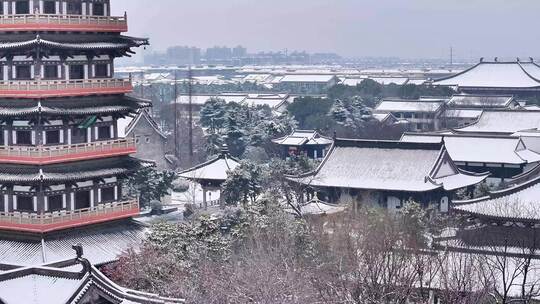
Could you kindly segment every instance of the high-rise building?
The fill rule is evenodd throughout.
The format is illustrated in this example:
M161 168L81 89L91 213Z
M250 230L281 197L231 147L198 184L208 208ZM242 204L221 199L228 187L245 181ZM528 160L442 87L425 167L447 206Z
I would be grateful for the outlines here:
M110 1L68 0L53 1L12 1L2 1L0 21L0 259L0 265L44 262L72 255L70 245L80 242L86 245L84 237L88 236L96 248L85 248L94 264L110 261L112 251L128 246L127 240L138 235L139 230L121 231L126 225L124 220L139 214L139 205L136 197L128 197L121 182L133 172L151 164L130 157L136 150L135 139L119 138L117 120L151 105L147 102L125 95L133 91L131 80L114 78L114 59L133 54L132 48L147 45L149 40L122 35L127 29L127 16L110 17ZM107 237L93 230L107 225ZM118 223L118 229L106 223Z

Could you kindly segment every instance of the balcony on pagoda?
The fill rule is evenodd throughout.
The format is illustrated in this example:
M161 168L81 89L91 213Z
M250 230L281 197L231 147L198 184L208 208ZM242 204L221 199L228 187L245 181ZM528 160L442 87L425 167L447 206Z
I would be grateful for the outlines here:
M123 138L104 141L99 141L81 144L50 146L0 146L0 163L9 164L41 165L45 165L84 160L104 158L128 155L136 153L136 146L135 139L131 138Z
M37 213L14 211L16 212L0 212L0 230L9 230L33 233L44 233L95 224L128 218L138 215L140 212L139 202L135 199L122 200L122 201L100 204L94 207L72 210L67 210L37 214Z
M106 78L98 79L57 80L13 80L0 82L0 97L25 98L35 99L38 98L61 97L86 96L93 95L120 94L125 94L133 91L132 83L130 79Z
M109 16L72 15L40 14L15 14L13 15L0 15L0 31L43 31L98 32L128 32L127 17Z

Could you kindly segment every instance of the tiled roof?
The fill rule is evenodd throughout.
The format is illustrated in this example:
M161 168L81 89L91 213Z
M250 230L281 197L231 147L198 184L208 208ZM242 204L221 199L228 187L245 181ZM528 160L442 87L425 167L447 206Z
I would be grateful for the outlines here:
M239 165L239 161L229 155L227 151L223 151L220 155L213 159L209 161L196 166L190 169L180 172L178 176L192 180L204 180L221 181L225 181L228 176L228 172L233 170Z
M438 112L444 104L443 100L434 102L433 101L411 100L384 100L375 108L375 112L426 112L431 113Z
M463 128L455 129L456 132L463 133L487 133L512 134L521 131L532 130L540 128L540 111L496 110L485 110L483 113L475 124Z
M419 192L429 191L441 188L451 190L475 184L484 180L486 176L464 174L458 170L446 154L441 143L436 144L354 140L346 140L340 139L335 142L333 147L319 167L315 172L290 179L313 186L359 189L385 190Z
M530 62L481 62L469 69L455 75L434 81L435 85L483 88L502 88L523 89L540 87L540 80L536 77L540 76L540 67L534 63Z
M488 197L473 200L457 202L453 208L456 211L482 217L486 217L495 219L510 220L533 222L540 222L540 177L536 179L506 190L491 193Z
M460 95L454 95L448 102L449 107L456 107L458 108L463 107L467 108L472 107L476 107L484 109L487 108L504 108L509 107L514 100L513 96L505 95L473 95L464 94Z
M27 266L52 263L71 258L73 254L71 246L77 244L83 244L85 251L85 255L93 265L103 265L116 260L120 254L131 248L137 248L146 236L147 228L130 220L124 221L69 230L41 236L17 235L10 232L0 232L0 270L2 265L14 265Z
M316 131L310 130L296 130L291 134L281 138L273 140L273 142L280 145L291 146L314 145L331 145L333 141L330 138L322 136Z
M69 166L64 164L60 165L41 166L15 165L3 165L0 169L0 182L9 183L13 183L18 182L22 183L55 182L60 182L86 180L95 178L120 175L135 171L143 168L153 166L153 163L148 162L129 157L119 157L100 160L96 160L74 163Z
M148 101L126 96L103 97L99 99L91 98L84 98L71 99L67 98L49 99L40 101L36 100L14 100L12 99L0 101L0 116L9 117L42 113L44 114L68 116L73 115L92 115L101 114L124 113L135 113L138 109L150 107L151 103Z

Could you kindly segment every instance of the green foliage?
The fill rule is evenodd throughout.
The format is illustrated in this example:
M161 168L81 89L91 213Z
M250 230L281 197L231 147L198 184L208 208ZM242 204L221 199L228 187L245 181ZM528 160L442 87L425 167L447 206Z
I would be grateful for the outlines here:
M423 96L452 96L455 92L454 90L448 87L436 86L421 85L409 84L401 86L399 93L399 97L407 99L417 99Z
M159 171L154 168L144 168L131 175L126 181L126 186L130 195L138 195L141 207L150 206L151 201L156 200L160 201L163 196L167 194L176 176L174 172L164 171Z
M259 147L269 150L272 145L271 140L288 133L296 128L296 123L286 112L282 115L277 115L267 106L254 106L242 105L235 103L227 103L218 99L212 99L204 105L201 111L201 122L203 126L208 129L206 133L207 145L207 151L210 156L219 152L223 144L227 144L232 155L238 157L242 155L248 146Z
M322 124L312 124L316 121L326 117L333 105L332 99L309 97L297 97L287 108L288 112L293 116L298 123L301 129L316 129L316 126L320 126Z
M258 195L262 192L263 170L261 166L244 160L236 169L229 173L228 177L222 186L222 194L225 198L225 202L230 205L235 205L240 203L245 206L250 202L254 203L256 200Z

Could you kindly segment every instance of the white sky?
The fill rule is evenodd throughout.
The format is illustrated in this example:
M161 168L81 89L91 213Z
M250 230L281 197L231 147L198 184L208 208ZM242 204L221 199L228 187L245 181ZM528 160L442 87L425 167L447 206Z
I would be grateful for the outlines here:
M346 56L395 56L412 58L433 57L448 58L450 44L454 47L456 57L468 58L487 57L536 57L540 51L540 41L538 37L540 0L150 0L112 0L113 12L118 15L127 10L129 19L130 35L150 37L153 49L161 50L171 45L185 45L203 47L218 45L234 46L240 44L252 51L267 50L284 50L331 51Z

